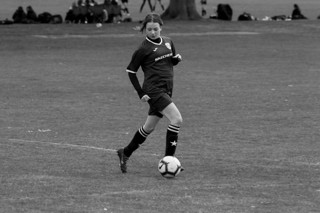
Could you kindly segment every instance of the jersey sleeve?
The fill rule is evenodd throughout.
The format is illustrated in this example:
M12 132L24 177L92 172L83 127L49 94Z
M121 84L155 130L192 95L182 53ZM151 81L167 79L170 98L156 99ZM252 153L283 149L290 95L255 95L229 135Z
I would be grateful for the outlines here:
M171 39L171 43L170 41L171 45L172 55L175 56L176 54L176 52L174 44L173 43Z
M175 47L172 41L171 42L171 49L173 58L172 56L171 60L174 67L175 66L180 62L178 58L174 58L174 57L177 53L176 52Z
M129 73L136 73L141 65L142 62L145 56L144 52L142 48L140 48L136 50L133 54L130 62L128 66L127 67L126 71Z

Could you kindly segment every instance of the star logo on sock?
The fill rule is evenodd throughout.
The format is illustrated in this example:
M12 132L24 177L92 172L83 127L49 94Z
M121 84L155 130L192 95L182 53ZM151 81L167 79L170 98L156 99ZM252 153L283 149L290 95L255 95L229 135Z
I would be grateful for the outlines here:
M169 143L171 143L171 146L177 146L177 141L174 141Z

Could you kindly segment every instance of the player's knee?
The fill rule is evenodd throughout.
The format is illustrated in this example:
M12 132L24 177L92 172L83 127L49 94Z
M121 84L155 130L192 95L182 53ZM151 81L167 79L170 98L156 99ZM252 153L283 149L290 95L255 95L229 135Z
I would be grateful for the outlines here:
M145 131L149 134L153 132L155 128L153 127L143 126L144 131Z
M171 124L176 125L174 126L179 126L180 127L181 126L183 122L183 118L180 116L178 116L174 118L171 122Z

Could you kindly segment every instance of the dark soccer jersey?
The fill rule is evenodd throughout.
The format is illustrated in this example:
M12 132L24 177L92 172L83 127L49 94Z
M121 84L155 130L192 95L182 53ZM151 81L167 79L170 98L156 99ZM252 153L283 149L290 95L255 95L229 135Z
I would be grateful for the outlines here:
M130 62L127 68L127 72L136 73L141 65L142 70L144 73L144 80L142 88L148 95L155 95L159 93L164 92L171 91L173 87L173 67L172 58L175 54L175 49L171 39L165 37L161 37L160 43L156 43L147 38L146 38L134 53Z

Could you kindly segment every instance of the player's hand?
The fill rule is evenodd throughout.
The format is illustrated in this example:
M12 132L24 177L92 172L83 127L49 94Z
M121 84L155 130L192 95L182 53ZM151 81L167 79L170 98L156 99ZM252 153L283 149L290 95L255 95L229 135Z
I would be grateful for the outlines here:
M179 60L180 63L182 60L182 56L180 54L176 54L176 55L172 57L175 58Z
M148 95L144 95L141 99L142 102L147 102L151 99Z

